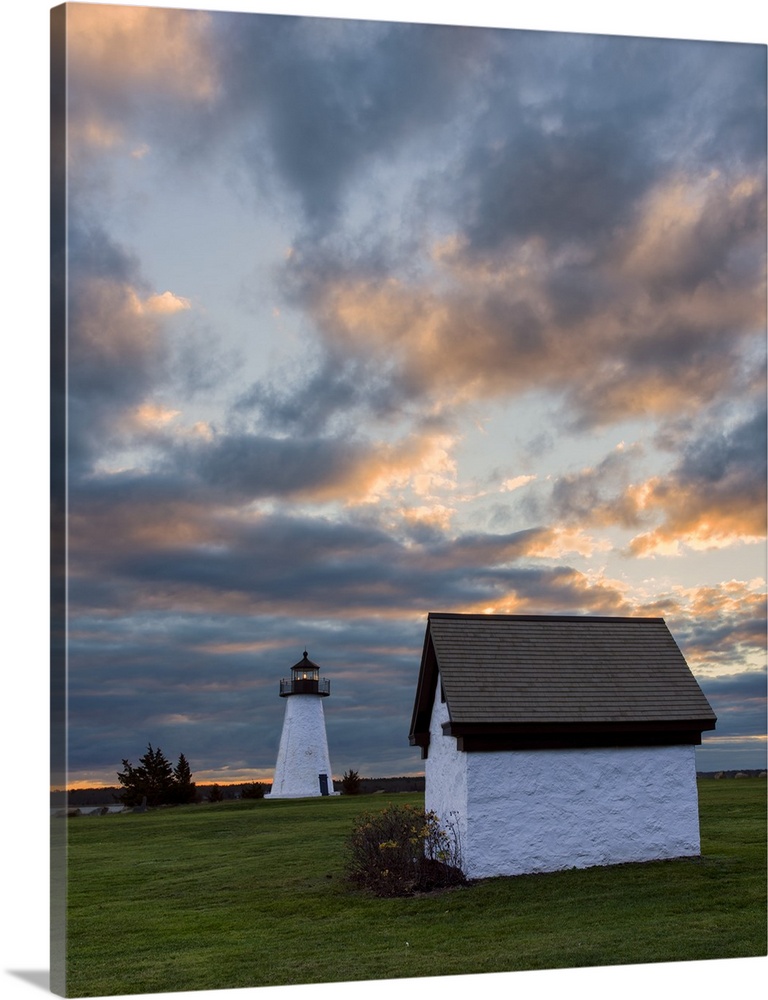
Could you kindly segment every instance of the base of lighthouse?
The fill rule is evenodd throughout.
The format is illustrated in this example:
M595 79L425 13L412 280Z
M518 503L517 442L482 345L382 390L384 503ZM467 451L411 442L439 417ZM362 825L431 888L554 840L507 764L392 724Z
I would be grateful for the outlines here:
M311 694L297 694L286 698L284 721L271 792L264 798L301 798L335 794L329 757L323 708L323 697Z

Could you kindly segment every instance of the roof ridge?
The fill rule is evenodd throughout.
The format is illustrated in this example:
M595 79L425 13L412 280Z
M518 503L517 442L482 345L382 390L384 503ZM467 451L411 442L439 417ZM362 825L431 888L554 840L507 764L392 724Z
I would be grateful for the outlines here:
M428 612L428 620L437 619L450 619L490 621L498 620L536 621L618 622L622 621L643 622L664 622L664 617L640 616L609 616L584 614L564 615L534 614L497 614L449 612Z

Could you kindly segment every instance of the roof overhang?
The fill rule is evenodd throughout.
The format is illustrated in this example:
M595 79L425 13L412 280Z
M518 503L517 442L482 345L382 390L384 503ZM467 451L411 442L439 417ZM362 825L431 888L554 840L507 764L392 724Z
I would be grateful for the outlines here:
M715 724L711 719L686 720L607 722L595 721L513 724L480 724L448 722L442 726L444 734L457 738L457 749L466 752L490 752L494 751L602 747L670 745L700 745L702 730L715 729Z

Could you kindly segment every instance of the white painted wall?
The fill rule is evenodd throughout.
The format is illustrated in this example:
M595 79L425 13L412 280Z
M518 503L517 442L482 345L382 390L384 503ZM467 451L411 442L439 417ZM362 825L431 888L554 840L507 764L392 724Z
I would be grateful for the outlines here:
M463 856L467 837L467 802L468 754L456 752L456 738L443 736L441 725L449 720L447 704L440 702L439 683L430 721L430 741L428 754L425 764L425 809L436 813L445 829L450 825L455 825Z
M285 698L285 715L271 792L265 798L295 798L320 796L319 773L328 774L329 793L334 794L325 725L322 696L311 694L294 694Z
M471 878L510 875L696 855L700 853L699 821L694 746L676 746L458 753L455 738L443 736L439 723L448 719L445 705L440 704L439 691L433 708L429 754L425 765L427 809L434 809L445 824L452 812L458 812L465 872Z

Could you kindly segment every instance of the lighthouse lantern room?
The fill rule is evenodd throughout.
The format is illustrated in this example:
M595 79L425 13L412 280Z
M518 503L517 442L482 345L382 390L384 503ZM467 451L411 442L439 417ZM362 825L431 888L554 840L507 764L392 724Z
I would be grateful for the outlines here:
M280 680L279 696L286 699L284 720L271 792L265 798L290 798L313 797L334 794L322 699L330 695L330 680L320 677L320 667L310 659L305 649L302 659L291 668L289 678Z

